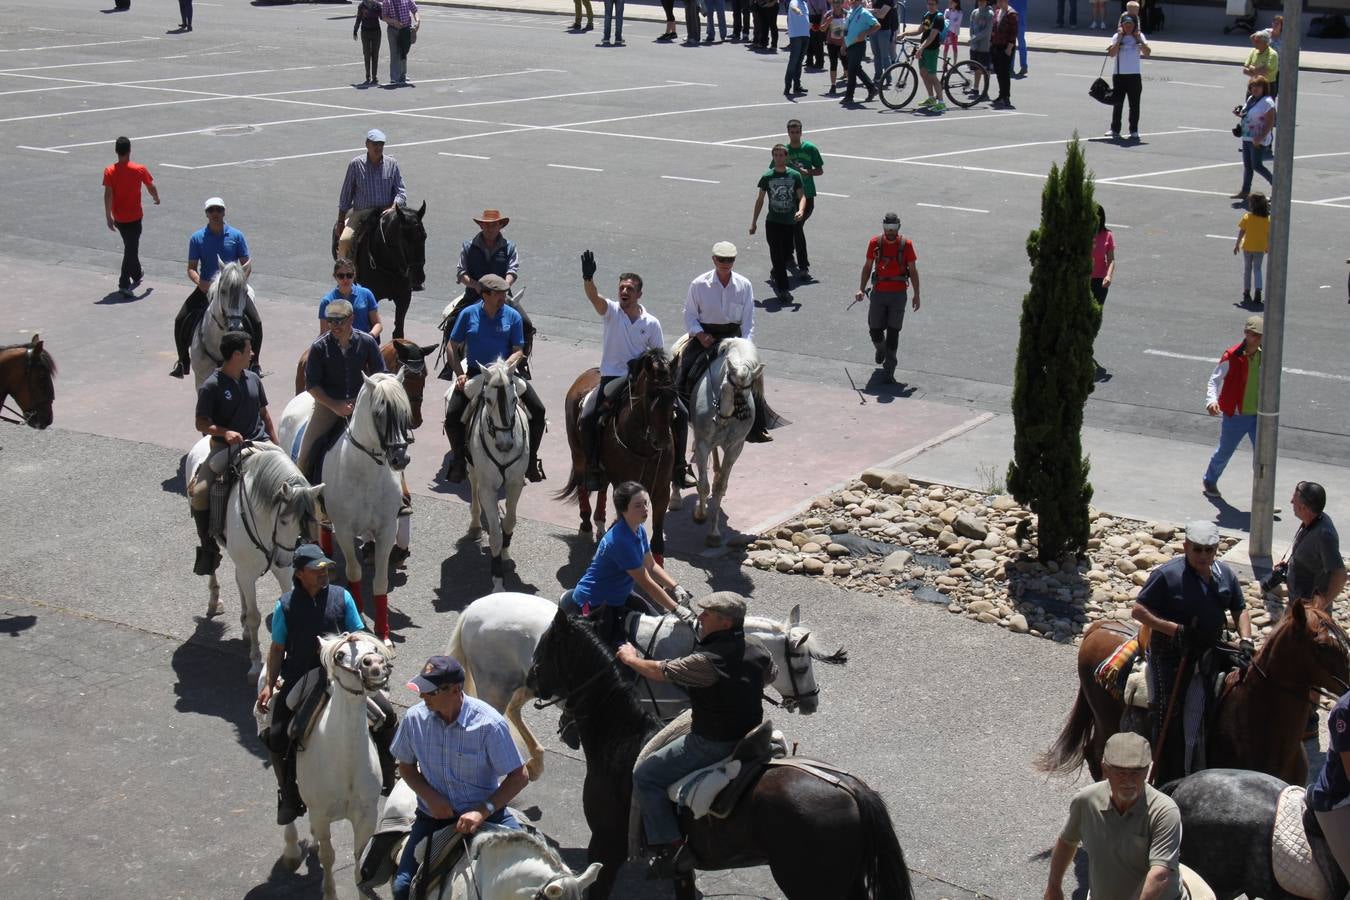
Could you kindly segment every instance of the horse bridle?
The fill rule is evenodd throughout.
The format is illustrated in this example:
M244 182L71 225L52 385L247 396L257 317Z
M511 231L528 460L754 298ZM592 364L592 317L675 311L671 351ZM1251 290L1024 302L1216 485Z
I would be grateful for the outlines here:
M15 399L15 406L11 407L7 399L0 403L0 421L4 421L31 427L32 420L38 415L38 410L28 411L22 409ZM25 371L29 389L37 395L39 384L37 378L37 369L46 370L46 366L37 363L37 347L31 346L25 349L24 356ZM9 418L4 414L8 413L18 418Z
M484 386L484 390L494 390L497 395L495 400L499 417L506 422L499 427L491 413L491 405L493 401L484 396L483 403L488 409L488 414L482 418L486 418L486 427L492 439L481 441L483 451L496 468L504 484L506 480L506 471L528 450L528 441L521 442L516 454L503 462L494 455L491 446L497 435L509 432L514 434L518 420L518 412L516 405L508 402L508 386L506 382L495 387Z
M390 673L390 661L387 655L378 648L357 656L355 647L358 642L357 637L353 635L349 635L344 643L352 646L352 665L347 665L342 662L341 648L336 649L333 655L333 663L335 667L358 676L363 686L362 690L352 690L335 677L330 679L344 691L353 695L359 695L374 690L380 690L387 686ZM376 683L372 684L359 669L360 660L372 653L379 655L385 662L384 676Z
M713 391L712 406L718 418L726 420L734 419L743 420L747 419L750 415L744 393L753 390L754 375L752 375L749 385L741 385L729 372L723 377L734 387L732 410L731 414L723 415L721 408L721 390Z
M530 895L529 900L548 900L547 891L549 887L575 877L571 872L564 872L551 877ZM466 879L473 885L475 900L483 900L483 895L478 880L473 874L472 866L465 868ZM505 828L494 823L484 822L479 830L489 830ZM471 849L469 853L472 857L472 861L478 859Z
M299 522L300 528L294 545L287 546L277 541L277 534L282 516L278 513L274 517L272 531L270 537L270 548L263 544L257 533L256 513L252 513L252 502L246 505L244 501L246 487L243 482L244 476L241 469L239 489L237 493L240 519L250 541L266 559L269 568L281 566L280 553L292 554L302 541L304 534L304 521Z
M350 443L373 460L379 466L384 466L387 461L392 469L391 455L395 450L407 448L413 441L394 441L388 440L388 423L382 428L376 428L380 435L379 441L380 447L379 451L367 447L357 439L352 429L351 419L349 417L345 431L346 436ZM372 419L375 414L372 410Z
M228 317L223 318L219 314L211 312L211 308L209 304L206 312L199 321L197 328L198 345L208 358L218 367L223 365L223 360L207 346L205 339L205 323L208 315L212 321L222 332L230 331ZM244 298L238 318L242 321L246 320L247 300L247 286L244 287Z
M784 710L791 712L795 711L803 700L816 697L821 693L818 687L808 692L801 692L798 682L799 672L793 664L794 658L804 657L810 659L810 650L795 652L791 640L791 629L784 635L784 650L786 666L792 693L783 696L781 704ZM765 698L774 705L781 705L766 695ZM806 666L799 673L805 676Z
M1341 695L1327 688L1314 685L1303 687L1282 683L1271 676L1254 658L1249 667L1278 690L1297 697L1306 697L1307 691L1311 690L1324 697L1337 701L1343 693L1350 692L1350 682L1334 674L1319 662L1317 666L1328 679L1341 687ZM1350 660L1350 638L1337 622L1329 618L1326 624L1331 631L1342 651ZM1214 648L1230 654L1237 653L1232 648L1221 645Z

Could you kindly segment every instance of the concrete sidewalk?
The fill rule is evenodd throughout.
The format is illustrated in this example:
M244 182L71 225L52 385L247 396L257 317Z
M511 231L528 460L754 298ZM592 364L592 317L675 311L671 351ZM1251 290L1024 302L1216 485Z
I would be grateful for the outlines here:
M1251 48L1248 36L1240 32L1224 35L1221 28L1231 20L1220 9L1167 6L1165 37L1149 40L1153 50L1152 59L1242 64ZM1111 33L1104 31L1091 31L1081 24L1077 29L1028 30L1027 42L1030 52L1061 52L1092 55L1103 55ZM504 0L423 0L422 6L492 10L507 13L528 13L575 16L572 0L521 0L509 3ZM1300 45L1300 70L1309 71L1350 73L1350 41L1308 38L1304 37ZM624 21L665 22L665 13L660 5L628 2L624 8ZM604 0L591 0L598 34L603 22ZM1039 13L1030 24L1037 29L1051 25L1052 13ZM684 12L682 4L675 11L678 30L684 33ZM1088 3L1082 2L1080 11L1083 23L1088 20ZM1313 15L1305 13L1305 26ZM1268 24L1267 17L1262 17L1261 26Z

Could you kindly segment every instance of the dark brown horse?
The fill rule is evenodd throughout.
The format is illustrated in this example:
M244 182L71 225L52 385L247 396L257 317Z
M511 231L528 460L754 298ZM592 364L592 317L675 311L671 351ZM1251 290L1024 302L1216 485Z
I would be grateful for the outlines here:
M35 333L28 343L0 346L0 420L23 424L38 429L45 429L53 423L54 378L57 366ZM13 398L17 408L9 407L6 402L9 397ZM17 417L11 419L6 413Z
M706 818L682 822L700 869L713 870L767 865L787 900L913 900L909 873L885 803L879 795L855 776L840 773L835 784L797 768L782 766L767 769L727 819ZM627 858L633 768L639 751L658 724L638 703L609 650L586 620L569 618L561 609L536 649L526 685L540 698L561 698L577 722L587 767L582 796L584 813L591 832L589 861L603 863L602 871L589 896L602 900L610 895L619 869ZM693 874L676 879L676 897L686 900L696 897Z
M1208 733L1205 758L1208 766L1254 770L1267 773L1292 784L1305 784L1308 765L1301 738L1312 703L1310 691L1327 691L1336 696L1350 687L1350 641L1328 613L1295 600L1269 636L1247 671L1230 674L1220 697L1214 728ZM1053 746L1038 761L1044 771L1072 775L1086 761L1095 780L1101 778L1101 756L1107 739L1119 730L1124 704L1109 694L1093 677L1097 666L1134 632L1119 623L1096 622L1085 632L1076 661L1080 686L1070 715Z
M422 423L421 409L427 375L427 361L436 349L436 345L420 346L414 342L401 338L397 338L381 346L381 356L388 371L396 374L400 367L406 370L403 384L412 408L412 428L417 429ZM305 378L304 371L309 351L305 350L297 365L295 388L297 395L305 390Z
M631 480L642 484L651 498L651 550L658 563L664 558L664 518L669 500L672 463L671 421L676 397L673 374L664 351L652 348L629 362L629 388L619 404L609 412L600 434L599 456L608 485ZM566 430L573 464L568 482L555 496L559 501L579 497L581 532L592 532L592 511L586 479L587 462L579 427L579 419L587 393L599 387L599 369L591 368L582 373L567 392L565 403ZM597 533L604 531L606 496L603 486L598 492L593 519Z

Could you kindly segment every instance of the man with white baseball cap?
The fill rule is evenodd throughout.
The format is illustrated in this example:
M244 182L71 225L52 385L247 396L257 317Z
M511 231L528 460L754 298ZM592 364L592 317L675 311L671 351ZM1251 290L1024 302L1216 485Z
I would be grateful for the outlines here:
M178 360L170 375L180 379L191 370L189 352L192 335L209 304L207 290L222 266L231 262L239 262L247 275L251 273L251 256L244 233L225 222L226 209L224 199L213 195L203 203L207 224L190 236L186 272L194 287L193 291L185 300L174 320L174 337ZM255 354L251 368L260 372L258 361L263 337L261 322L253 303L251 289L245 312Z
M1154 743L1160 743L1156 783L1161 783L1188 774L1195 766L1195 749L1203 748L1202 711L1210 701L1207 689L1213 679L1193 677L1198 670L1211 674L1230 666L1231 656L1209 652L1223 637L1225 614L1231 615L1233 626L1240 636L1238 666L1249 666L1253 649L1250 615L1238 577L1232 567L1216 559L1221 538L1216 524L1206 521L1194 521L1185 526L1184 553L1153 569L1132 608L1132 618L1151 629L1147 652Z
M366 152L355 157L349 162L339 195L338 213L333 232L338 235L335 258L352 259L352 241L358 227L373 210L378 214L406 204L406 189L396 157L385 155L386 134L378 128L371 128L365 135Z

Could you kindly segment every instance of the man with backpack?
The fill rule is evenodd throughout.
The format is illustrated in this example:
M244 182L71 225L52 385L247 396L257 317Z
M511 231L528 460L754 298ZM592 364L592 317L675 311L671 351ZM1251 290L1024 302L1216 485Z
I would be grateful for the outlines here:
M894 384L899 335L902 328L909 283L913 282L912 308L916 312L920 306L920 280L916 262L917 258L912 242L900 234L900 219L897 213L889 212L883 218L883 233L870 238L865 262L861 272L860 283L854 302L861 302L867 294L871 283L868 323L871 338L875 348L875 362L883 368L883 384Z

